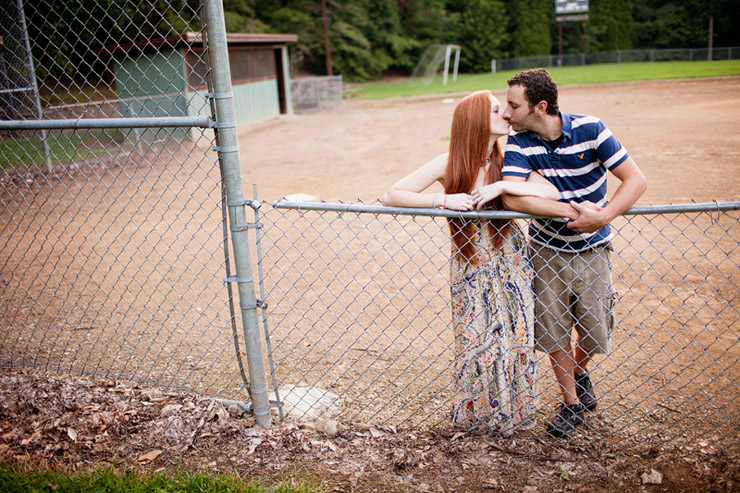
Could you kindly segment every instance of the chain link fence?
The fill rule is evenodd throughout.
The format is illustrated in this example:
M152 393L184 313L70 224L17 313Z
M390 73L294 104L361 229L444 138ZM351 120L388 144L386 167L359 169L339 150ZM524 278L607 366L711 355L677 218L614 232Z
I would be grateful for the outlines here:
M443 211L403 211L363 204L293 204L282 201L263 214L263 245L270 332L279 384L314 387L340 395L342 402L340 420L392 424L405 422L418 426L449 426L454 383L454 340L450 302L450 240ZM591 372L600 402L580 437L586 441L646 451L663 447L695 447L702 442L737 452L740 357L740 249L740 224L739 203L670 208L648 207L636 209L636 214L618 218L614 224L619 233L613 243L614 286L618 294L612 349L608 355L595 357ZM539 356L537 380L539 426L552 417L560 398L547 357Z
M291 80L291 92L294 111L297 113L304 113L331 108L341 104L343 95L343 79L340 74L339 76L305 77Z
M713 49L703 48L677 49L646 49L624 50L590 53L575 53L534 56L492 60L492 71L520 70L543 67L574 66L613 63L631 63L677 61L733 60L740 58L740 47L718 47Z
M223 21L223 15L199 1L123 0L103 3L81 0L66 2L3 2L0 23L2 65L0 147L0 366L35 367L76 374L97 374L224 397L245 398L247 377L239 343L230 284L224 282L231 274L223 179L217 151L224 131L213 121L222 116L222 128L235 126L213 109L215 94L195 88L211 87L212 53L206 37L209 15ZM184 32L201 41L199 45L183 43ZM209 108L210 119L199 115L202 107Z
M406 213L364 205L279 204L261 209L253 223L245 223L246 206L257 204L243 199L233 119L218 105L231 97L228 89L213 83L225 70L210 58L220 45L207 39L215 21L198 1L122 0L105 4L87 1L26 3L16 0L2 4L2 112L0 126L0 366L35 367L75 374L97 374L232 399L248 400L247 364L253 393L267 394L267 382L252 379L252 370L270 366L260 351L243 359L244 352L261 345L253 325L237 330L237 321L250 325L261 307L267 335L265 350L275 358L273 387L302 386L332 391L340 396L339 420L372 423L406 423L420 427L447 426L453 388L454 338L450 325L449 242L443 211ZM679 209L648 209L618 219L614 269L618 293L616 345L609 355L598 359L593 374L601 405L581 437L631 450L662 446L695 447L697 439L736 452L740 345L738 314L740 217L735 203ZM540 359L538 372L539 424L552 413L558 394L546 362ZM255 260L264 277L256 300L250 267ZM185 31L204 41L201 48L182 42ZM269 413L269 403L254 401L255 413ZM99 19L98 28L90 30L83 18ZM137 65L143 60L162 62L154 68ZM210 117L197 116L203 107L211 108ZM127 90L119 95L118 82L125 79ZM259 236L256 254L247 248ZM179 118L168 114L183 105ZM231 288L239 285L238 301Z

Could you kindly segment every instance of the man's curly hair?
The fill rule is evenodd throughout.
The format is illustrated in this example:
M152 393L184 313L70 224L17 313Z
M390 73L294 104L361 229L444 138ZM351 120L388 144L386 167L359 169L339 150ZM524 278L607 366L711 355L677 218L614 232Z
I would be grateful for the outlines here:
M524 94L530 104L530 108L534 106L541 101L545 101L548 104L546 112L550 115L558 115L559 111L558 102L558 90L557 85L546 70L537 68L523 71L517 74L508 80L508 86L521 85L525 88Z

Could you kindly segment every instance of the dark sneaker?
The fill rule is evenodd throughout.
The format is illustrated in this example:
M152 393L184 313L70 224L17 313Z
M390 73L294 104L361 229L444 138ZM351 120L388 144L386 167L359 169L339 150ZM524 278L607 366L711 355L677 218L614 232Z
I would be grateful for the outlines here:
M577 396L581 403L581 404L586 411L593 411L597 406L598 401L596 399L592 384L589 377L589 373L587 371L582 374L575 374L575 379Z
M570 435L573 430L584 422L584 412L581 404L570 404L562 403L559 413L548 423L546 430L549 435L557 438Z

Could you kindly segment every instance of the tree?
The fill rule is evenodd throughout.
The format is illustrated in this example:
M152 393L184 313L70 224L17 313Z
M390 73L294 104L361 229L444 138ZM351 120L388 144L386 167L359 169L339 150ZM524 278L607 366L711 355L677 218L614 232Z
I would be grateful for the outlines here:
M496 0L471 0L463 11L459 37L459 43L461 47L461 63L463 70L475 72L489 72L492 59L501 57L503 53L502 48L507 39L506 28L508 23L503 2Z
M551 0L511 0L506 4L511 16L510 30L511 34L511 50L512 56L519 57L549 54L552 46L549 24Z
M596 41L595 45L596 51L607 51L629 49L632 44L632 13L633 9L632 0L591 0L589 8L589 20L587 24L587 35L593 36Z
M412 49L421 45L418 41L406 36L402 28L399 8L395 0L365 0L364 4L367 14L367 19L363 31L372 48L374 58L384 66L381 71L385 70L390 67L403 68L409 70L413 68L414 62L409 55Z

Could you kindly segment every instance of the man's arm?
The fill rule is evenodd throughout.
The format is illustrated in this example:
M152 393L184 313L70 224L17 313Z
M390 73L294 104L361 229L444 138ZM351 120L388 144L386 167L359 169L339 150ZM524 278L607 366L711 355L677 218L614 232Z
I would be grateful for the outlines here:
M542 216L562 217L566 217L574 221L578 216L579 212L568 204L540 197L532 196L520 196L504 193L502 196L505 208L511 210ZM526 178L514 176L504 176L501 181L524 182Z
M601 208L595 204L588 202L579 204L571 203L572 207L578 211L578 216L570 221L567 226L575 231L587 233L596 231L633 206L647 188L647 182L641 171L632 158L630 157L611 171L621 182L613 197L605 207Z

